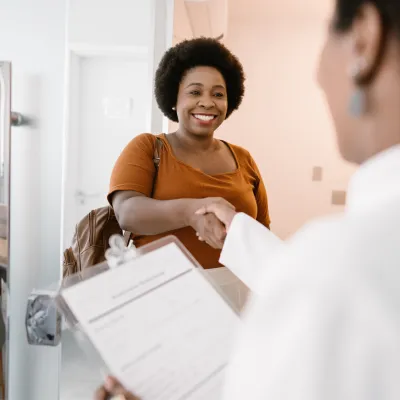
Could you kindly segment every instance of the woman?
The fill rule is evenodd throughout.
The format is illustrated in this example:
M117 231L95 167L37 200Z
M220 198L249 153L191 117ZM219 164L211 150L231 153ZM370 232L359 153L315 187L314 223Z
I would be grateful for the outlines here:
M203 208L200 213L214 213L224 224L228 231L221 258L222 263L233 266L245 253L248 265L263 267L256 289L260 295L250 302L226 380L224 399L279 400L367 400L371 399L388 400L400 399L400 344L400 112L400 0L332 0L334 8L326 42L320 59L318 80L325 94L335 125L340 152L345 160L361 165L350 183L347 208L343 215L329 218L308 225L293 237L266 262L251 255L259 253L269 235L257 222L220 204L212 204ZM118 383L110 380L107 387L111 392L118 389Z
M156 135L142 134L133 139L123 151L113 170L108 198L114 209L122 229L133 233L134 244L139 247L168 235L175 235L205 269L221 267L218 261L226 230L214 215L195 215L196 210L217 198L222 202L229 202L238 210L256 219L267 228L270 224L266 191L257 166L248 152L242 148L214 138L215 130L240 106L244 93L244 73L239 60L217 40L202 38L181 42L166 52L156 72L155 85L156 99L161 110L169 119L180 123L175 133L157 135L162 144L159 154L160 162L157 172L153 159L156 143ZM199 240L195 233L205 241Z

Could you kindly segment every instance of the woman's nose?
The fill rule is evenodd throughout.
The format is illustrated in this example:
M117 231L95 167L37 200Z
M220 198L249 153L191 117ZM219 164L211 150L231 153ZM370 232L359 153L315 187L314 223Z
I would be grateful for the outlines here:
M199 106L203 107L204 108L213 108L215 105L214 100L209 96L203 96L199 101Z

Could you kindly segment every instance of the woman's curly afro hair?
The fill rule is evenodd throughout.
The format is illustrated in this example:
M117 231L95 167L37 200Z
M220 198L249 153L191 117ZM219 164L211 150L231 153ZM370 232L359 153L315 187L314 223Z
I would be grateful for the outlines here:
M244 93L244 82L245 78L242 65L236 56L233 55L225 46L215 39L209 38L197 38L190 40L186 40L169 49L164 55L158 67L155 77L155 96L159 107L166 117L173 121L178 122L177 112L172 108L176 106L179 86L184 74L189 70L198 66L206 66L213 67L219 71L223 76L227 86L228 107L226 118L240 106Z

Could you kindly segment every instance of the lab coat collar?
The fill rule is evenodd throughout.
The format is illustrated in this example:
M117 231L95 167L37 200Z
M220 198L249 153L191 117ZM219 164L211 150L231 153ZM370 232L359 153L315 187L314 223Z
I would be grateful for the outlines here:
M400 196L400 145L396 145L374 156L362 164L351 180L348 191L346 210L350 214L361 212L373 208L379 207L379 204L384 204L389 201L394 197Z

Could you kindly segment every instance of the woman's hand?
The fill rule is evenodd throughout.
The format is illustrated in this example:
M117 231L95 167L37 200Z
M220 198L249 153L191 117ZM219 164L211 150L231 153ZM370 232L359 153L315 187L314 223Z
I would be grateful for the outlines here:
M109 400L113 399L118 400L141 400L130 392L127 391L116 379L112 377L108 377L105 382L104 385L99 388L96 392L94 398L96 400Z
M218 200L218 201L211 202L203 206L196 211L195 215L207 215L211 213L215 215L221 223L225 226L226 231L228 231L232 222L233 218L235 217L236 213L235 209L229 204L231 203L225 204L228 202L222 202Z

